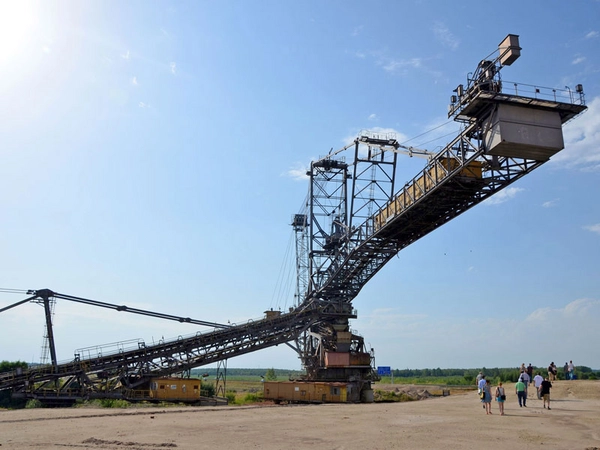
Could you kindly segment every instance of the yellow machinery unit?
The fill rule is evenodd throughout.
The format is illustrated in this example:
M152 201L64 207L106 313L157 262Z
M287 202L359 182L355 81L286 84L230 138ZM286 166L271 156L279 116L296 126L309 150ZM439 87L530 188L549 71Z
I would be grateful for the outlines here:
M379 214L374 217L374 226L376 231L382 228L387 222L395 217L413 204L427 193L433 189L452 174L454 178L460 178L466 182L470 180L480 180L482 177L482 162L474 160L461 167L459 159L442 157L430 163L420 176L416 178L403 189L383 208Z
M183 401L188 402L197 400L200 401L200 396L201 380L194 378L154 378L150 384L149 396L151 400L172 401Z
M348 394L352 394L352 386L345 383L337 382L302 382L289 381L285 382L264 382L264 398L267 400L272 400L278 403L282 402L303 403L345 403L350 398Z

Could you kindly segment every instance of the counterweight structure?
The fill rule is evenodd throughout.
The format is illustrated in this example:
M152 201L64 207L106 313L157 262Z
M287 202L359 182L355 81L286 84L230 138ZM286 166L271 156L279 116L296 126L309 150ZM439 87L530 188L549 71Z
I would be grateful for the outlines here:
M296 235L297 269L296 305L287 313L269 311L264 319L236 326L208 323L214 330L173 341L150 345L141 342L135 347L92 355L76 355L73 361L58 363L51 344L52 365L0 374L0 389L13 389L14 395L35 398L71 399L101 397L130 398L133 391L145 388L152 377L177 375L190 369L285 342L297 351L306 370L306 380L317 382L343 382L348 388L348 401L369 401L372 397L371 383L375 380L373 350L365 348L364 339L350 328L349 321L358 315L351 304L366 283L393 257L404 248L534 170L563 148L562 125L586 109L582 85L567 91L501 82L500 70L514 62L520 55L518 36L509 34L492 57L482 60L464 85L459 85L452 96L448 115L462 125L460 133L436 154L402 146L392 134L361 133L351 144L311 163L309 171L309 194L304 210L293 217L292 225ZM63 295L45 289L32 292L32 297L0 310L1 312L28 301L39 301L47 305L50 299L62 298L130 312L202 325L202 321L165 315ZM398 159L402 153L427 157L425 167L405 184L398 185L396 178ZM48 335L52 334L51 319L47 319Z

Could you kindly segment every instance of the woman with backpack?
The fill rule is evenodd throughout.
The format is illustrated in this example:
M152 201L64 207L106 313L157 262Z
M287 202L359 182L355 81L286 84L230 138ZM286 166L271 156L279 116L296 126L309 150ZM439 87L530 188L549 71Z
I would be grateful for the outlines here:
M504 415L504 405L506 398L505 391L501 381L499 381L497 388L496 386L495 396L496 400L498 403L499 407L500 415Z

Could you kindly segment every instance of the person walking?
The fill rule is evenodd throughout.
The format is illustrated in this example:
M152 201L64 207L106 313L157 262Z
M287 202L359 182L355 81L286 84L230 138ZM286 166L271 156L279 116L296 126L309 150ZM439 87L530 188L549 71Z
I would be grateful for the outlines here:
M481 380L485 378L485 377L481 371L480 371L476 378L476 384L478 391L478 396L481 392L481 386L482 388Z
M526 398L527 400L525 385L521 377L519 379L515 386L515 391L518 398L519 406L522 407L526 407Z
M529 364L527 367L527 373L529 377L529 384L532 384L533 382L533 367L531 363L529 363Z
M573 380L574 378L574 368L575 368L573 363L571 359L568 365L568 370L569 380Z
M544 380L544 379L539 372L538 372L536 376L534 378L534 387L535 385L538 400L541 399L542 399L540 389L541 384Z
M528 373L525 371L521 372L521 373L519 378L522 380L525 386L525 395L527 398L528 392L528 388L530 383L530 379Z
M491 394L491 386L489 381L485 381L487 382L483 385L482 391L483 397L482 395L481 401L483 404L485 411L486 409L486 414L492 414L491 409L491 403L492 399Z
M504 412L504 403L506 399L505 391L503 385L504 384L500 381L496 389L495 396L499 406L500 415L505 415Z
M568 368L569 366L567 362L565 362L565 365L563 367L564 379L567 380L569 379L569 372Z
M484 372L480 371L476 378L476 383L477 387L479 387L479 383L480 381L483 377L483 373Z
M548 377L550 381L554 381L556 378L556 376L557 370L555 365L554 362L550 362L552 363L548 366Z
M552 386L552 384L547 377L542 383L540 388L543 399L544 404L544 408L546 408L546 403L548 404L547 409L550 410L550 390Z
M478 394L481 400L482 398L483 400L482 392L483 394L483 389L486 383L485 375L481 374L481 377L478 382ZM484 410L485 408L485 403L483 406Z

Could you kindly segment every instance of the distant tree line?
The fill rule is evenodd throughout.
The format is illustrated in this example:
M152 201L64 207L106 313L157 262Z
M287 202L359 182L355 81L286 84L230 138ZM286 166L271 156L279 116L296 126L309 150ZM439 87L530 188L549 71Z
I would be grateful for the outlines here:
M227 376L231 376L233 377L240 376L265 377L268 375L272 380L274 375L276 378L281 380L291 378L296 378L304 374L304 372L299 370L279 369L270 368L272 369L231 368L227 368ZM199 368L191 370L191 376L196 377L201 377L206 374L209 377L213 377L217 376L217 368Z
M20 361L12 362L6 361L4 360L0 362L0 373L13 371L19 368L26 369L28 368L28 364L25 362Z
M439 368L431 369L395 369L392 371L394 378L415 378L438 377L452 378L459 379L461 383L474 384L477 376L480 371L490 380L506 382L516 382L520 375L520 368L484 368L478 369L443 369ZM600 378L600 371L595 371L589 367L585 366L577 366L575 369L575 374L578 379L596 379ZM542 376L547 375L547 367L534 367L533 370L534 375L539 372ZM558 367L557 379L564 379L562 367Z
M25 400L21 399L11 399L12 390L0 390L0 408L22 408L25 404ZM13 371L19 368L26 369L28 368L28 363L20 361L12 362L7 361L3 360L5 361L0 361L0 373Z

